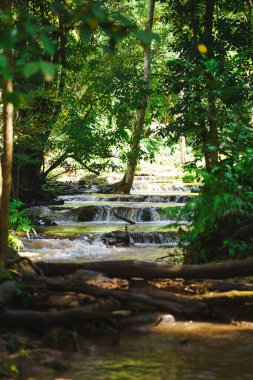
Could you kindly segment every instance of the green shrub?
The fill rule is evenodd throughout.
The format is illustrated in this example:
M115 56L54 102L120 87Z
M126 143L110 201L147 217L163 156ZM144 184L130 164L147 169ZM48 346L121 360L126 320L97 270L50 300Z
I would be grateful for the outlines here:
M252 136L252 129L244 127L236 131L232 131L234 135L230 142L229 152L223 152L228 156L221 160L213 169L211 173L202 170L198 172L203 178L203 186L199 195L190 200L183 210L184 217L188 219L190 223L190 227L188 231L181 231L181 241L186 253L186 261L197 263L205 262L227 258L245 258L253 255L253 159Z
M22 241L21 243L20 237L25 235L29 237L31 232L35 233L32 222L28 217L26 214L26 210L24 209L20 209L23 207L23 203L20 201L16 200L12 200L10 204L10 229L9 233L8 240L9 245L18 250L20 250L23 246Z

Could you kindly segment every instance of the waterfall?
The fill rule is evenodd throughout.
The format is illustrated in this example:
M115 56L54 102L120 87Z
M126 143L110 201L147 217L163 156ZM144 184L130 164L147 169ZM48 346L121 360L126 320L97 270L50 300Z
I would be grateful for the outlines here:
M100 206L102 207L97 207L98 209L92 221L108 222L117 221L121 220L115 216L115 213L123 217L136 222L141 222L160 221L160 216L156 209L152 207L112 207Z

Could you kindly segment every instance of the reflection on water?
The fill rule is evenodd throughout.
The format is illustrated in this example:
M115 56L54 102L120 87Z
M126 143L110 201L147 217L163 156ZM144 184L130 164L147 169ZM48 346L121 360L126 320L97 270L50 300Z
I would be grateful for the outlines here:
M75 380L184 380L252 380L253 366L252 356L253 346L253 331L241 329L237 327L204 323L177 323L167 326L153 328L153 332L133 333L129 335L124 334L120 336L94 339L86 341L85 353L76 355L73 364L72 371L60 377ZM46 375L42 380L47 380ZM43 378L35 377L39 380Z
M48 226L41 228L37 228L38 231L47 234L68 235L72 234L87 233L91 232L94 233L106 233L111 231L120 230L124 230L126 223L121 221L117 222L104 223L98 222L82 222L62 221L58 221L56 226ZM137 223L133 225L128 225L128 231L142 231L146 232L159 231L167 231L165 230L174 231L178 229L172 224L175 222L163 221L159 221L155 222L147 222ZM169 227L171 223L173 227Z
M135 380L139 379L152 380L156 379L167 380L195 380L199 379L212 380L241 380L252 379L253 363L252 359L253 341L253 331L237 331L232 328L228 329L218 325L213 329L211 324L183 324L176 324L166 329L158 329L156 334L143 334L130 337L124 336L116 343L112 343L109 349L102 346L95 346L86 358L81 360L76 375L76 379L101 379L105 380L128 379Z

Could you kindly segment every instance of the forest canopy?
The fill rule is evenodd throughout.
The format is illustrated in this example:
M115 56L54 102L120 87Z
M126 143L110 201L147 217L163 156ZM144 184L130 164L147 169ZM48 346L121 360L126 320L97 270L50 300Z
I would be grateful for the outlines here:
M104 171L124 171L121 181L113 186L112 192L129 193L138 163L141 159L152 160L161 146L172 146L184 137L194 159L184 165L203 183L199 197L185 211L191 220L193 228L185 238L190 251L198 252L195 261L208 261L214 254L247 255L252 254L252 180L253 176L252 119L252 1L194 0L165 1L137 0L120 1L50 0L17 1L3 0L1 4L0 51L0 62L2 117L2 173L0 222L1 252L6 251L10 197L26 202L49 199L45 185L73 167L78 167L96 175ZM210 214L210 204L214 205Z

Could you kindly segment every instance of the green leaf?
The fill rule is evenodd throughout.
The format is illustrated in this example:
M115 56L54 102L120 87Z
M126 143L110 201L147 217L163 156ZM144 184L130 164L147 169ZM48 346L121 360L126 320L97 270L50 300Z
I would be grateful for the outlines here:
M93 13L100 21L104 21L107 20L107 17L105 12L103 8L97 4L94 4L93 7Z
M7 66L8 68L8 61L6 57L7 56L1 55L0 56L0 69L2 69L2 70L6 68Z
M218 147L214 145L210 144L207 144L207 147L209 151L218 151Z
M25 23L24 26L25 29L27 33L34 37L37 34L38 30L38 26L34 24L29 23Z
M47 35L43 33L43 34L40 35L40 40L42 43L45 50L49 55L53 56L55 52L55 47L53 43Z
M24 66L23 71L24 76L27 78L35 74L40 70L41 66L40 62L29 62Z
M128 317L133 314L132 313L130 310L115 310L117 311L113 311L112 314L117 316Z
M53 64L54 63L42 62L40 66L41 66L41 70L46 80L49 81L53 80L56 71L57 65Z
M25 107L28 103L27 97L22 93L18 92L12 92L14 93L10 93L6 94L6 99L15 106L21 105L25 105Z
M160 39L158 35L152 32L148 31L134 30L133 33L136 37L139 40L145 44L150 45L153 39L154 39L158 42L160 42Z

